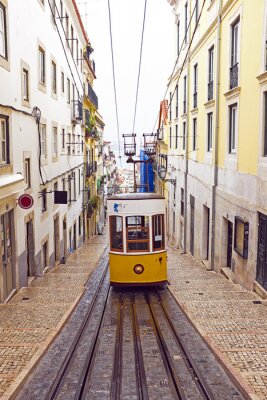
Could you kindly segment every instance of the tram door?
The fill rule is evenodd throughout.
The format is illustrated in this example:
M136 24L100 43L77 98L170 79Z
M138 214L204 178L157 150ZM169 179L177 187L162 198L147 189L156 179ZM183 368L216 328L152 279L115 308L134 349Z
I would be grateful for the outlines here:
M14 287L14 282L12 260L12 227L11 212L7 212L9 213L3 214L0 218L0 238L1 260L1 265L3 281L3 285L2 289L3 291L2 298L3 302L8 296L11 292Z

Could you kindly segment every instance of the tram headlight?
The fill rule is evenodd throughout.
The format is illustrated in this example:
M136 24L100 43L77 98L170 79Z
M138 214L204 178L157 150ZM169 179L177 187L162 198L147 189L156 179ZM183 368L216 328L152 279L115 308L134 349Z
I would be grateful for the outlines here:
M139 264L138 264L134 266L134 269L133 269L136 274L142 274L144 270L144 269L143 265Z

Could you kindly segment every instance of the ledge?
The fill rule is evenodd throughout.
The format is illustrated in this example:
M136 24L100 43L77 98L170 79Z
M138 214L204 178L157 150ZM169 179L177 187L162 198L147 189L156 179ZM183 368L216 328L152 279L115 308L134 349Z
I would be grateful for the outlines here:
M213 100L210 100L204 104L205 108L212 108L215 104L215 99L211 99Z
M239 96L239 95L241 91L241 87L239 86L236 87L224 93L225 98L227 99L231 99Z
M191 114L197 114L198 112L198 107L191 109L190 113L191 111Z
M267 83L267 71L264 72L258 76L257 75L258 82L259 80L260 85Z

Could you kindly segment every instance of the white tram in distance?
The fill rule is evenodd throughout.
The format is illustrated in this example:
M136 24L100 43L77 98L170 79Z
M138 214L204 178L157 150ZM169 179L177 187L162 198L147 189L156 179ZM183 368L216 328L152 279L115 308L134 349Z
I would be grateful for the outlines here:
M113 195L107 199L107 208L109 221L110 247L109 257L110 271L110 281L112 286L119 286L164 285L167 281L166 229L165 224L165 200L163 196L153 193L129 193Z

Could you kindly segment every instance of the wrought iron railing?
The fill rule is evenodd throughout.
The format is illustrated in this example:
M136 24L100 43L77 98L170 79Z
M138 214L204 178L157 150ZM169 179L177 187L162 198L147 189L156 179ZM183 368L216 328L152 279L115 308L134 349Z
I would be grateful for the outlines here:
M236 63L236 64L230 67L230 89L232 89L238 86L238 71L239 73L238 67L238 63Z
M73 100L72 103L72 120L78 121L82 121L83 119L83 111L82 102L79 100Z
M90 100L95 106L98 110L98 98L96 94L90 84L88 82L88 96Z
M93 173L93 163L87 163L85 164L86 176L87 178L91 177Z

